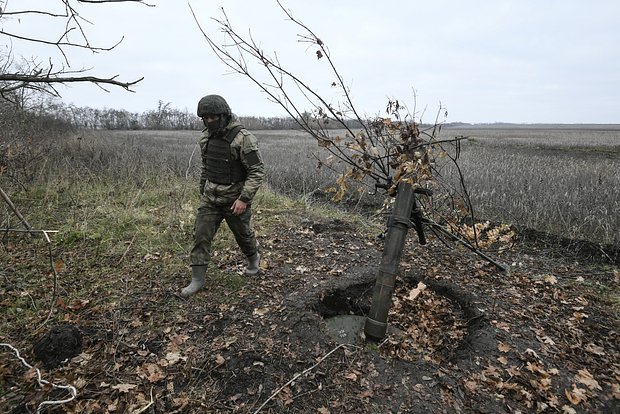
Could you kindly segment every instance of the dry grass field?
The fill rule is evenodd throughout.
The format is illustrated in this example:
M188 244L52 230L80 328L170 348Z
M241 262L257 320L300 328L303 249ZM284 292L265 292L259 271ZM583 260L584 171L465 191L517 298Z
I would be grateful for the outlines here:
M531 228L568 238L581 239L607 245L620 245L620 126L582 127L565 127L443 128L440 138L459 136L470 137L461 146L459 164L478 219L505 223L522 228ZM111 174L142 180L153 180L166 175L185 177L193 183L199 168L199 157L196 151L197 132L181 131L144 131L128 132L90 131L82 141L73 144L81 146L82 163L90 172L105 168ZM326 168L317 169L318 160L328 156L313 140L302 132L288 130L284 131L255 131L266 163L268 186L286 195L301 196L308 202L327 199L322 190L331 185L337 176L339 165L334 165L335 172ZM368 195L367 191L352 194L348 206L378 206L382 197ZM443 181L458 186L458 178L454 167L446 163L440 166ZM70 163L65 162L67 174L76 173ZM158 160L153 165L149 160Z
M472 200L476 216L481 220L489 220L552 233L563 237L581 239L603 244L620 244L620 127L609 127L601 129L512 127L514 128L445 128L439 138L462 136L470 137L461 146L459 165L463 173L467 190ZM325 185L335 177L335 173L316 169L317 157L325 157L311 139L305 139L300 133L260 131L259 135L270 171L270 181L274 188L305 194ZM440 166L445 181L458 186L456 170L449 162ZM376 198L366 197L369 203L377 202Z
M620 238L620 128L591 129L573 128L446 129L442 133L446 136L461 135L471 137L463 146L460 164L478 217L553 233L564 237L583 239L604 244L619 244Z

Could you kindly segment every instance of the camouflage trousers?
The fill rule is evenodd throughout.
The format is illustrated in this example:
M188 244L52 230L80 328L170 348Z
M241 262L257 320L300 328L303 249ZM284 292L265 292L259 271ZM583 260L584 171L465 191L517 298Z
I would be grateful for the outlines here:
M211 256L211 248L212 242L223 220L225 220L243 254L247 256L252 256L258 252L258 245L256 240L255 233L251 227L251 206L249 205L244 213L238 216L233 215L230 208L233 204L215 204L203 199L196 215L194 231L194 243L190 255L190 261L192 266L207 265Z

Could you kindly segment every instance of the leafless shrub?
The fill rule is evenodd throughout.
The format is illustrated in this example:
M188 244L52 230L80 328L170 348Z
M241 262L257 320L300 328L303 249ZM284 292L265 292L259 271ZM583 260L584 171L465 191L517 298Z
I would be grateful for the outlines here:
M73 0L60 0L29 7L21 2L1 2L0 7L0 22L5 22L11 19L18 19L22 21L33 21L30 25L18 26L13 32L4 25L0 25L0 37L12 43L29 45L35 44L47 47L51 56L46 59L39 57L26 57L13 47L0 53L0 96L4 99L12 100L18 91L34 91L59 96L56 86L60 84L81 83L91 83L103 88L110 85L129 90L142 79L127 82L118 80L118 76L100 77L89 75L87 69L75 70L69 69L70 63L67 54L70 49L85 49L96 53L113 50L120 42L107 46L94 45L89 41L85 25L86 21L81 10L83 3L101 4L110 3L134 3L147 4L140 0L99 0L95 1ZM21 28L35 27L41 23L41 19L57 32L47 37L37 37L27 30L24 32ZM59 53L62 58L58 63L51 57L53 52Z
M213 18L216 26L226 39L222 45L216 42L195 19L209 46L223 64L235 73L247 78L272 101L278 104L297 124L300 130L305 131L328 156L318 160L318 165L339 172L335 184L326 190L333 194L332 201L340 201L351 196L352 189L359 194L377 193L378 189L390 196L396 196L398 187L410 190L421 188L429 195L429 188L434 187L438 173L435 158L445 153L442 146L449 143L457 145L462 136L439 141L438 135L447 113L441 106L432 124L425 127L416 108L415 95L412 109L398 99L389 99L382 115L368 117L360 112L354 103L348 86L339 72L326 44L317 34L277 1L286 19L300 32L296 37L306 48L318 71L322 71L333 80L329 85L313 85L305 81L302 74L296 73L282 63L276 53L268 54L251 33L244 35L234 27L223 9L221 18ZM459 184L462 191L449 192L439 199L442 203L427 203L427 216L432 214L441 221L460 220L464 214L473 216L472 205L468 200L463 179ZM449 158L456 164L458 156ZM452 197L464 197L459 202Z

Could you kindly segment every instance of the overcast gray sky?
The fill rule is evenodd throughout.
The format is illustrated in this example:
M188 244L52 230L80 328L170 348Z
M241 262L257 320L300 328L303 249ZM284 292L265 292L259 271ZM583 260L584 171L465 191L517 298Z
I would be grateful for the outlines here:
M350 87L354 103L363 114L380 115L389 97L398 99L413 107L415 89L417 108L427 121L432 119L441 105L448 110L447 122L588 123L620 123L620 0L408 0L385 2L361 0L282 0L283 4L325 42L340 73ZM288 21L274 0L149 0L155 7L132 4L82 7L82 14L94 24L87 27L91 43L106 46L125 36L123 42L113 51L95 55L78 51L68 54L72 69L94 67L92 74L104 77L117 75L125 81L145 77L135 88L135 94L112 88L108 94L89 84L59 89L65 101L80 106L121 108L138 112L155 108L159 100L170 102L173 107L193 111L200 96L215 93L224 96L238 115L281 115L285 112L269 100L245 77L231 74L210 49L193 18L189 6L193 8L201 25L217 41L226 42L211 19L222 17L220 6L243 35L249 31L267 53L276 52L281 60L317 91L329 91L330 77L323 60L317 60L313 51L297 41L298 29ZM11 27L49 33L54 29L45 25L28 28L26 22L4 21L5 30ZM38 47L13 44L15 51L23 54L44 56ZM51 0L18 0L31 5Z

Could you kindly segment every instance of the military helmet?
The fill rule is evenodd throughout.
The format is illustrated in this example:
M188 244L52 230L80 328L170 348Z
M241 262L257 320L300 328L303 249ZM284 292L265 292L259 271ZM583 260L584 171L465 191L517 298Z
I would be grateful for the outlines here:
M202 118L208 114L223 114L227 116L231 116L231 111L229 106L224 98L218 95L207 95L200 99L197 109L197 115Z

